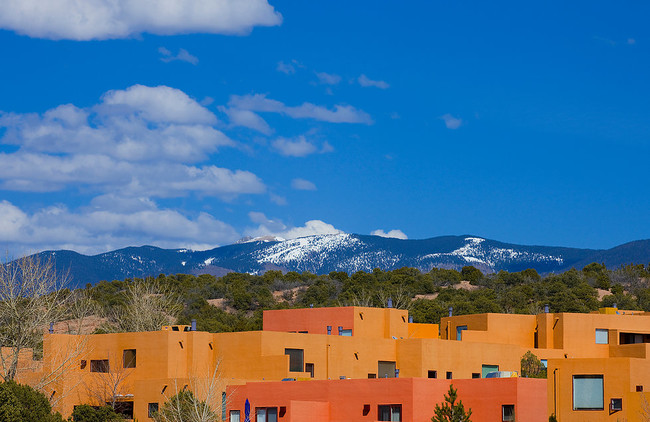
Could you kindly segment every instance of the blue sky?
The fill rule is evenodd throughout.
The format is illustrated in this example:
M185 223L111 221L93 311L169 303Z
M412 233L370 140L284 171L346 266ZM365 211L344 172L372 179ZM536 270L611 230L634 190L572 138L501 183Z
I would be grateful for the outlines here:
M244 236L278 235L284 238L339 231L417 239L450 234L471 234L513 243L603 248L650 236L650 30L647 24L650 5L640 2L550 2L543 4L417 1L411 2L227 0L71 1L6 0L0 8L0 243L12 253L65 248L89 254L139 244L202 249L231 243Z

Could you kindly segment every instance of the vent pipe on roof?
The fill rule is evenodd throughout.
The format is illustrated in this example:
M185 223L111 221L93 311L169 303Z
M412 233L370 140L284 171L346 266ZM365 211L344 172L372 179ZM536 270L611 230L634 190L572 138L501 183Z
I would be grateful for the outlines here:
M197 331L197 323L196 319L192 319L191 322L191 330L189 331Z
M544 307L544 313L549 313L550 309L549 308L549 304L545 304Z
M310 304L310 308L313 308L315 306L312 304Z
M389 297L388 300L387 304L387 308L393 308L393 305L392 298Z
M51 322L50 325L49 330L49 334L53 334L54 332L54 323Z
M399 371L400 373L399 369L395 369L395 378L399 378Z
M411 316L409 316L408 321L409 323L413 323L413 317Z
M452 308L450 305L449 310L448 316L451 317L452 317L453 313L453 306Z
M617 303L614 303L613 306L613 308L617 308Z
M327 335L331 335L332 330L332 326L327 326Z
M342 336L343 334L343 327L341 326L339 326L338 329L339 336Z

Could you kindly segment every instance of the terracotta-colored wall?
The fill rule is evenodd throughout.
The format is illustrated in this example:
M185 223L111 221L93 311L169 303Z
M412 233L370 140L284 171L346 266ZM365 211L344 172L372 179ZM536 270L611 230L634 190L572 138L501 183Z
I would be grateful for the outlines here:
M378 421L378 405L402 404L402 421L429 422L434 413L435 403L442 403L451 382L458 391L459 396L466 408L472 408L473 421L492 421L501 420L502 404L514 404L518 420L535 422L548 420L546 413L546 380L540 380L511 378L507 379L458 380L454 381L405 378L398 379L346 380L268 383L250 383L244 386L229 388L230 402L227 409L237 409L241 411L243 421L245 400L248 398L251 405L251 421L257 407L286 407L285 422L303 422L310 419L305 419L303 413L296 412L294 407L298 403L320 402L329 404L330 422ZM368 406L369 410L368 414L364 415L364 406Z

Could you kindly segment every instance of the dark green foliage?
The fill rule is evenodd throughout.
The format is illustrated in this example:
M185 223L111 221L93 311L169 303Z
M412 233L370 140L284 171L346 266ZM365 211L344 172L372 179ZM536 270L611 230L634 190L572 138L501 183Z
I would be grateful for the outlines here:
M537 356L530 351L528 351L521 357L521 373L523 377L532 378L547 378L547 368L543 366L541 362L537 357Z
M12 422L16 421L27 422L63 422L62 417L57 413L53 414L50 403L46 397L41 393L28 386L19 384L13 381L0 383L0 422Z
M387 271L376 269L371 272L360 271L350 275L344 272L332 272L326 275L292 272L269 271L261 275L231 273L219 278L209 275L161 275L154 282L179 294L184 309L177 315L178 323L189 324L192 319L197 319L198 329L213 332L255 330L262 329L262 310L312 306L317 307L351 305L384 307L389 296L396 307L408 308L415 322L439 323L441 317L447 316L449 307L453 307L454 315L481 313L508 313L535 314L541 312L545 304L549 304L552 312L588 312L616 303L619 308L650 310L650 273L645 265L631 265L610 271L601 264L593 263L578 271L574 269L560 274L540 276L533 268L511 273L504 271L494 274L482 274L476 267L466 266L460 271L435 268L425 274L414 268L403 268ZM86 288L92 298L107 310L125 305L123 293L132 280L102 282ZM599 302L595 286L604 286L610 280L612 294ZM468 286L457 284L462 280L470 280L473 290L462 288ZM412 300L416 295L437 295L435 298ZM221 299L223 303L218 307L208 303L212 299Z
M117 414L112 407L106 406L97 408L89 405L80 405L76 406L69 420L72 422L116 422L124 420L121 415Z
M457 390L453 388L453 384L451 384L447 393L444 397L445 401L441 404L436 404L434 412L434 415L431 420L433 422L470 422L470 418L472 413L471 409L465 410L462 400L457 401Z

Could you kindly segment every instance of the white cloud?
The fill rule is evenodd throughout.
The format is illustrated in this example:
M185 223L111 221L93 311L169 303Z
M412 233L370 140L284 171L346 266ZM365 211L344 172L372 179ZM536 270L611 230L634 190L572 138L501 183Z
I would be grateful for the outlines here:
M165 197L183 196L193 192L229 199L240 193L264 193L266 188L262 181L252 173L240 170L231 170L210 165L198 166L189 164L205 161L221 147L234 147L236 143L212 126L218 122L214 115L180 90L167 87L148 87L136 85L125 90L108 91L97 106L81 109L69 104L59 106L41 114L0 114L0 128L5 127L6 131L0 142L17 146L18 151L0 154L0 187L20 191L51 191L71 187L90 187L100 192L108 193L118 190L125 195L141 195Z
M384 81L380 80L372 80L368 78L365 74L363 74L358 78L358 82L361 86L366 87L376 87L382 89L387 89L391 86L390 85Z
M335 123L352 123L373 124L372 118L365 112L348 105L335 105L333 109L308 103L304 103L299 106L287 106L282 102L268 98L262 94L240 96L232 95L228 104L232 108L261 112L280 113L296 119L306 118Z
M303 157L317 152L318 148L303 136L300 136L294 139L279 138L272 142L272 146L281 154L286 156Z
M70 210L62 206L54 206L38 210L31 214L27 213L8 201L0 201L0 242L16 254L27 253L37 250L54 249L69 249L88 254L98 253L128 246L148 244L169 248L190 247L196 249L206 249L235 241L240 236L232 227L206 213L201 213L193 217L186 216L176 211L167 209L158 209L153 203L147 203L141 208L129 204L124 207L116 206L112 209L97 208L93 206L75 211ZM111 200L119 202L121 198L113 196Z
M340 76L336 74L330 74L323 72L315 72L316 75L319 81L319 83L329 85L334 85L338 84L341 80Z
M462 125L463 121L461 118L457 118L447 113L440 117L444 122L446 127L453 130L457 129Z
M234 108L228 108L223 106L219 106L219 110L226 114L228 116L230 127L246 127L257 131L266 135L269 135L274 131L263 118L257 114L249 110L245 110Z
M257 212L250 212L249 217L253 223L258 224L256 228L250 228L245 231L245 235L254 237L267 236L274 236L286 239L291 239L313 235L330 234L338 234L343 232L337 229L332 225L319 220L311 220L306 222L303 226L297 227L290 227L284 224L281 220L275 219L276 220L268 219L263 213Z
M175 55L169 50L164 47L160 47L158 50L163 56L160 60L166 63L173 61L182 61L190 63L194 65L198 64L199 60L197 57L191 54L186 50L182 48L179 50L178 54Z
M379 229L371 232L371 236L372 235L388 238L395 238L404 240L409 238L408 237L405 233L400 230L396 229L388 231L387 233L382 230L383 229Z
M194 33L243 34L249 33L255 26L274 26L282 23L282 16L265 0L193 0L189 1L161 0L3 0L0 12L0 28L14 31L34 38L67 39L80 41L125 38L146 32L159 35L168 35Z
M298 178L296 178L291 181L291 187L294 189L299 190L316 191L317 189L316 185L312 182L304 179Z
M277 65L276 70L280 72L288 75L295 74L296 70L294 66L290 63L286 63L282 61L279 61Z

